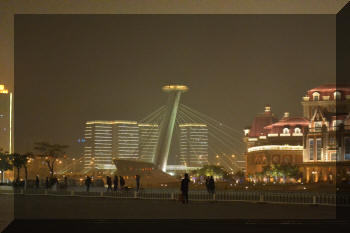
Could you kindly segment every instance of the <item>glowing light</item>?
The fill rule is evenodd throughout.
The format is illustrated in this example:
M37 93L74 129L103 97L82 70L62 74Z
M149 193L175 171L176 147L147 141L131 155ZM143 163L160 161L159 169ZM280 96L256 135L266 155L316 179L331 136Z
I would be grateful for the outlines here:
M207 127L207 125L206 124L192 123L188 123L184 124L179 124L179 127L189 127L193 126L198 127Z
M0 84L0 93L7 94L8 94L8 90L4 88L6 87L2 84L1 86Z
M189 88L187 86L183 85L165 85L167 86L163 86L162 89L162 90L166 92L173 91L184 91L182 92L188 91Z
M89 125L90 124L137 124L137 122L135 121L88 121L85 123Z
M282 145L267 145L263 146L259 146L248 148L248 152L260 151L265 150L303 150L303 146L298 146Z
M249 138L248 141L257 141L259 139L255 138Z

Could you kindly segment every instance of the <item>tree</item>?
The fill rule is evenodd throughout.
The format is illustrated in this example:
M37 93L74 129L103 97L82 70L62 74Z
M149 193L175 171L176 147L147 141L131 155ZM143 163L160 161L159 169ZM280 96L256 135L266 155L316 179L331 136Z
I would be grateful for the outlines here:
M4 180L4 172L8 170L12 170L12 166L11 161L9 155L2 152L0 152L0 167L1 175L1 179L0 181L3 182Z
M227 173L222 167L214 165L206 165L201 168L192 172L192 174L199 176L218 176L222 177L226 175Z
M39 156L45 158L46 163L48 167L50 175L50 179L52 179L54 174L54 166L57 159L65 154L64 149L68 148L69 147L65 145L55 144L51 144L47 142L36 142L35 145L34 149L39 152Z
M18 183L20 179L20 169L24 166L26 166L27 160L27 159L26 155L18 154L19 153L15 153L10 155L12 162L13 167L17 168L17 175L16 182Z
M23 156L23 163L24 161L23 165L25 172L25 190L27 186L28 176L28 162L33 155L31 152L21 155Z
M268 176L279 177L287 177L296 178L296 179L300 177L300 173L298 167L295 165L291 165L287 164L283 165L279 164L272 164L274 165L262 167L264 168L263 169L262 175Z

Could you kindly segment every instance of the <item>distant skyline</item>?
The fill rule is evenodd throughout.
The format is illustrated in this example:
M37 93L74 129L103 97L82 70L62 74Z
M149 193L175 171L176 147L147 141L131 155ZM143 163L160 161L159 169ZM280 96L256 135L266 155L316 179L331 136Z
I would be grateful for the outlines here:
M270 104L273 110L280 118L287 110L292 116L301 115L302 110L300 102L307 90L319 85L335 82L335 15L329 15L15 15L15 147L18 152L30 151L34 141L46 140L71 146L67 152L78 156L79 150L78 138L82 138L85 120L139 120L167 102L167 96L161 90L162 86L168 84L184 84L189 86L190 90L183 94L182 103L216 119L233 128L242 131L245 126L250 125L255 115L264 111L264 104Z

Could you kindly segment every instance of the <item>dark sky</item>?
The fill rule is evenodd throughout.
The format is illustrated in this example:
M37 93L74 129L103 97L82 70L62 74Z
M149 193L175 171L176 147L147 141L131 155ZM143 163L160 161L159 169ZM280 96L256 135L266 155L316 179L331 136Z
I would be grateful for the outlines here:
M139 120L166 103L166 94L162 93L161 86L170 83L187 84L191 90L183 95L182 103L210 116L237 130L242 130L245 126L250 124L257 113L262 112L265 104L270 104L273 111L280 117L283 112L288 111L293 115L300 115L302 111L300 101L307 90L324 83L335 82L335 15L330 15L15 15L15 147L18 152L31 151L33 142L43 140L70 145L70 155L78 155L79 149L78 138L82 138L84 122L88 120Z

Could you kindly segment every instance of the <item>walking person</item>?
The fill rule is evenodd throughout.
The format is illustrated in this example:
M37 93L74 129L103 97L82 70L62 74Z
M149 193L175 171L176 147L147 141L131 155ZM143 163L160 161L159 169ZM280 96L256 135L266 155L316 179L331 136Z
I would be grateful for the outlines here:
M123 190L125 183L125 181L123 177L121 175L120 177L120 182L121 190Z
M117 191L118 189L118 177L116 174L114 177L114 182L113 180L114 186L114 191Z
M107 191L112 191L112 181L111 177L107 176L106 178L107 184Z
M91 183L91 179L88 175L85 181L86 189L87 192L89 192L90 187Z
M58 185L58 181L57 177L54 177L52 180L52 191L58 192L57 191Z
M50 188L49 187L49 179L50 178L46 177L45 186L46 189Z
M214 197L215 191L215 182L213 176L211 176L209 180L209 189L212 196L213 197Z
M64 180L64 188L67 189L68 185L67 175L66 177L65 175Z
M38 175L36 175L35 185L36 189L39 189L40 181Z
M190 181L187 173L185 173L184 177L181 182L181 188L182 196L182 200L183 204L188 204L188 199L189 183Z
M210 178L211 177L207 176L205 182L206 188L208 193L210 193L210 189L209 184Z
M140 175L136 175L136 190L138 193L140 186Z

